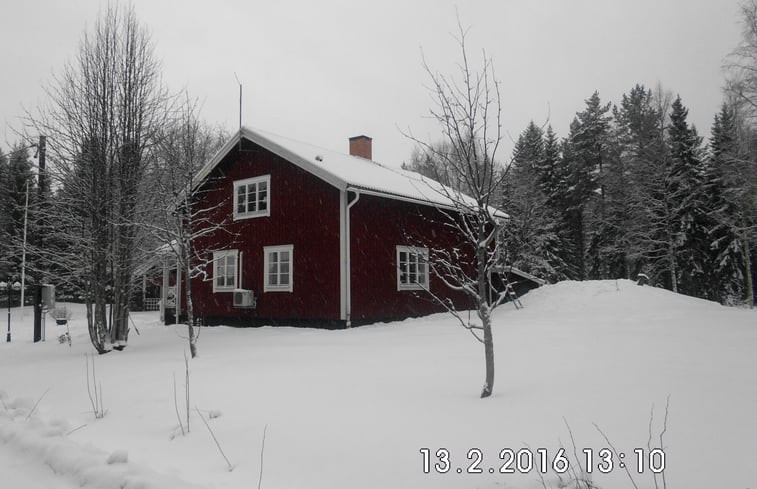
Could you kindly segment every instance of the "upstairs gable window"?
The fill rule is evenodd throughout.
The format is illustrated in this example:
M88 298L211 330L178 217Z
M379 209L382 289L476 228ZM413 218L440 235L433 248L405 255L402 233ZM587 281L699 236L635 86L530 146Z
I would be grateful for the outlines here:
M234 181L234 220L266 216L270 216L270 175Z

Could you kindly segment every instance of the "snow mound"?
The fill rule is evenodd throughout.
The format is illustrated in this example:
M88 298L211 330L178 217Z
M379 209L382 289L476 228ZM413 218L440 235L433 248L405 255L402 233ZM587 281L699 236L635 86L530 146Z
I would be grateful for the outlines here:
M613 280L564 281L538 288L525 295L522 300L527 309L536 307L541 313L558 311L562 314L567 313L594 311L600 313L635 315L644 310L651 311L674 310L678 308L712 310L717 309L722 311L728 309L715 302L683 295L664 289L648 286L640 286L630 280L621 279Z
M123 464L128 463L128 452L125 450L117 450L112 452L110 456L107 458L106 463L109 464Z
M105 453L90 446L82 446L68 439L62 431L60 422L46 423L34 417L27 421L20 408L10 411L0 411L0 443L5 444L15 452L21 453L46 465L56 474L74 481L82 488L113 489L188 489L201 487L175 478L168 477L132 464L127 464L128 454L127 450L116 450L107 457ZM14 401L8 403L14 405L27 405L26 401Z

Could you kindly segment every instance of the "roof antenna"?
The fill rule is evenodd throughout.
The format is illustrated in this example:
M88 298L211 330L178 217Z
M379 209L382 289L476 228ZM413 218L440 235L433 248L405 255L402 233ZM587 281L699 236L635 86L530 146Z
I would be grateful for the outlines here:
M242 88L243 90L242 84L237 75L234 71L234 75L239 85L239 151L241 154L242 148Z

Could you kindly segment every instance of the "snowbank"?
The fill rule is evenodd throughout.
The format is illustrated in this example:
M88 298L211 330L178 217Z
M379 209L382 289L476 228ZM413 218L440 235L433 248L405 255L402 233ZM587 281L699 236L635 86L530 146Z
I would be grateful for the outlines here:
M0 442L34 454L71 480L97 487L187 487L180 479L213 488L244 489L255 487L260 476L262 432L267 425L262 482L264 489L321 488L541 488L539 474L499 474L502 448L572 448L565 421L571 425L579 454L583 448L600 449L608 444L593 426L596 422L619 450L630 453L649 444L650 412L654 446L662 428L666 401L670 396L670 412L664 442L667 481L670 488L752 487L755 480L753 457L757 450L757 363L757 315L752 311L731 308L624 281L566 282L537 289L524 296L522 311L506 306L495 314L496 379L494 396L486 400L477 399L484 373L482 346L445 314L339 331L270 327L242 329L219 327L202 329L198 358L190 361L191 432L183 437L178 430L172 380L177 379L179 406L183 413L185 329L160 326L155 313L134 314L140 334L131 333L128 349L95 358L107 416L94 420L86 390L84 354L90 352L83 312L72 305L72 347L55 341L55 327L48 326L47 343L32 344L31 320L14 322L14 343L0 345L0 388L6 392L7 411L0 406ZM450 450L452 466L448 473L422 473L423 448ZM231 473L193 408L224 414L207 420L234 467ZM625 472L617 468L606 476L594 471L594 482L605 488L632 488ZM483 453L483 474L468 474L466 453L476 447ZM639 489L655 487L652 473L634 474ZM47 388L49 392L27 422L23 419ZM121 450L115 459L129 462L107 465L107 458ZM547 473L545 483L557 487L556 475Z
M127 463L126 450L117 450L110 455L90 445L84 446L70 440L66 435L73 430L68 423L62 420L42 421L33 414L29 416L32 408L27 400L4 400L7 409L0 411L0 443L6 444L10 449L49 467L54 474L74 482L78 487L104 489L187 489L200 487L175 478L164 476L146 468Z

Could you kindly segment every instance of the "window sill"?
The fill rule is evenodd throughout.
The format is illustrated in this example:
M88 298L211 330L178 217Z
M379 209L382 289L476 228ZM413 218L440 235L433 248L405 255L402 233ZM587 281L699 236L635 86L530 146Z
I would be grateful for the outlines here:
M400 285L402 286L398 286L398 291L411 291L426 290L426 287L419 285Z
M289 292L290 294L294 290L290 287L277 287L265 286L264 288L264 292Z
M258 212L256 213L238 214L234 214L233 216L233 220L235 221L255 218L262 217L268 217L270 216L270 212Z
M215 293L221 293L230 292L234 292L235 288L233 287L224 287L222 288L214 288L213 291Z

